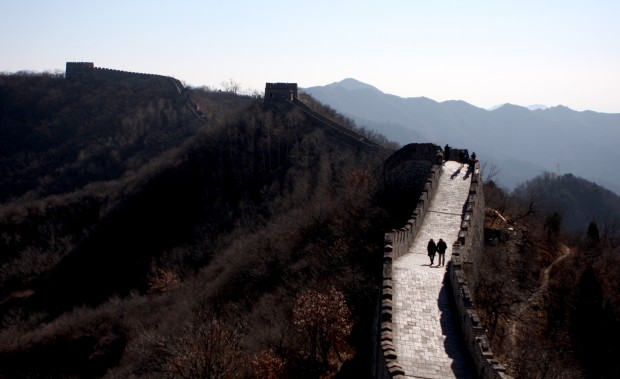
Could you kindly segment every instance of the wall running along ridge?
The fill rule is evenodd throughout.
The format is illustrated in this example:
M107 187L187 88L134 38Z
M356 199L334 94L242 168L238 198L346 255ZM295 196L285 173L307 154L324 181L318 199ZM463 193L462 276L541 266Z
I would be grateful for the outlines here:
M465 275L464 266L469 265L477 275L476 259L484 250L484 200L482 176L479 163L476 162L472 176L469 194L462 218L461 228L457 240L453 245L451 258L448 264L448 272L465 343L479 378L487 379L496 378L507 379L512 378L505 374L505 369L494 357L474 306L470 288ZM442 167L441 165L433 165L415 210L411 218L404 227L386 233L384 241L383 272L381 295L377 305L373 338L374 357L372 368L373 377L379 379L403 378L405 374L399 362L394 347L392 336L392 262L406 253L413 242L436 191Z
M501 378L507 379L512 377L505 374L505 369L494 357L479 317L474 305L470 287L464 270L465 266L470 266L474 271L474 279L478 275L477 264L478 258L484 251L484 226L485 216L484 211L485 207L482 176L479 163L476 162L472 177L469 195L463 216L462 222L457 241L453 245L451 258L448 267L450 281L466 346L475 366L477 377L482 379Z
M442 169L440 156L433 163L414 211L404 227L385 233L384 242L383 265L383 276L381 294L376 312L377 326L373 334L375 354L372 370L375 378L379 379L396 378L405 373L398 362L392 338L392 297L393 293L392 270L392 261L407 253L421 227L424 217L430 206L439 182L439 177ZM391 163L389 158L386 164ZM399 152L393 155L401 154Z
M205 115L196 103L190 97L190 91L177 79L172 77L157 74L141 73L105 68L95 67L93 62L66 62L65 79L70 80L82 79L107 80L115 80L139 77L144 78L153 78L162 79L166 81L170 81L179 94L185 98L186 104L194 115L201 120L207 119Z

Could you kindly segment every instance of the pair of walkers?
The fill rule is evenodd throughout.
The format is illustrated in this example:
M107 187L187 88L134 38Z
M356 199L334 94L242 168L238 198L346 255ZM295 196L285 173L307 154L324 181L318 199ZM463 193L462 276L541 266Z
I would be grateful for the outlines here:
M434 263L435 254L438 253L438 262L437 266L445 266L445 253L447 249L447 244L440 238L436 244L433 239L430 239L427 246L427 252L430 259L430 263L429 267L433 265Z

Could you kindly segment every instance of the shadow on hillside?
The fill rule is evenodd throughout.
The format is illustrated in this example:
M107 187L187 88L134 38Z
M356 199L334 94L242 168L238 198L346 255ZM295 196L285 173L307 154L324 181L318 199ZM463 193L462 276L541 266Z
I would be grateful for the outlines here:
M441 313L440 322L443 336L445 335L444 345L446 353L453 361L451 366L456 378L468 379L469 378L475 378L475 369L465 345L463 335L459 325L459 319L450 285L448 271L446 271L443 280L443 284L438 296L438 307Z

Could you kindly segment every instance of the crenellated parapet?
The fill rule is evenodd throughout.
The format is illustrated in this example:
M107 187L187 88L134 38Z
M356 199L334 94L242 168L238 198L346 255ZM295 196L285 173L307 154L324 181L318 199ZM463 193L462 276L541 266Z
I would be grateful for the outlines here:
M434 194L437 188L439 175L442 169L442 165L432 165L429 169L424 186L418 199L416 206L409 219L401 228L392 230L386 234L386 247L391 241L392 251L392 258L395 260L409 252L409 248L413 242L420 228L425 215L430 207Z
M464 268L469 267L476 272L477 255L483 252L484 246L484 207L485 209L482 175L479 163L475 162L473 169L468 199L464 209L461 226L458 237L452 247L452 255L448 265L449 277L466 345L471 356L479 378L485 379L512 378L505 373L505 369L495 358L475 307L472 295L473 283L469 283Z
M464 338L464 343L472 360L477 377L487 379L510 378L503 367L494 356L479 316L474 306L471 287L465 270L476 270L476 264L484 247L484 199L482 175L478 161L472 161L466 177L470 178L469 188L460 219L460 227L457 238L453 245L451 258L448 262L448 280L445 285L452 289L459 321ZM408 253L410 248L421 231L424 218L430 211L431 203L439 189L439 180L443 166L432 164L416 207L410 218L403 227L386 232L384 239L382 283L380 297L376 307L375 327L373 335L374 356L372 370L373 377L381 379L403 378L410 373L405 371L411 356L399 357L397 353L397 345L402 348L401 340L395 341L394 336L397 326L394 322L396 304L393 297L395 292L401 293L401 288L395 288L395 284L398 279L393 276L393 266L398 258ZM387 160L386 165L391 171L418 167L409 164L411 159L418 157L424 160L433 157L432 147L423 144L404 147ZM402 333L400 328L397 333Z
M156 74L132 72L121 70L107 68L95 67L93 62L66 62L65 79L70 80L82 79L99 80L118 80L138 78L157 78L163 83L171 83L173 87L180 95L184 97L186 104L194 115L199 119L204 120L206 116L197 104L190 98L188 90L184 87L180 81L172 77Z
M392 171L399 166L403 165L404 163L417 162L428 162L432 165L441 165L443 161L443 154L439 146L431 143L412 143L404 146L389 157L384 163L385 171Z
M65 78L71 80L80 77L87 77L99 79L119 79L131 77L153 77L168 78L167 76L155 74L132 72L121 70L99 67L95 67L93 62L66 62Z
M357 145L363 145L375 148L382 148L382 146L374 142L368 138L361 135L355 131L340 124L339 123L324 116L315 111L303 102L297 98L295 94L292 100L280 97L274 99L285 100L287 104L291 104L299 109L312 119L322 123L333 130L337 131L349 141ZM267 93L266 91L265 104L271 104L278 103L278 101L271 100L267 100ZM267 83L267 85L272 84L289 84L287 83Z
M424 217L428 211L439 183L439 177L442 169L440 152L437 145L429 144L412 144L404 147L386 161L387 168L392 171L404 165L410 169L416 166L415 170L427 167L425 172L420 171L416 174L425 178L423 188L415 209L412 213L410 219L401 228L392 230L386 233L384 238L382 287L377 312L378 317L377 326L374 337L375 354L376 358L373 363L373 377L381 379L398 378L405 374L398 360L393 340L393 325L392 321L393 299L392 263L398 258L407 253L421 227ZM419 166L408 164L415 161L426 164Z

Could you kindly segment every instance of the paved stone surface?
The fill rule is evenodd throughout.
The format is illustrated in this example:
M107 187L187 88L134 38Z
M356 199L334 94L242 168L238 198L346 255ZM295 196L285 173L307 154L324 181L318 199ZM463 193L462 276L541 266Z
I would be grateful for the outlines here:
M447 244L446 264L450 257L453 243L457 238L461 220L462 211L469 192L470 177L467 173L467 165L461 168L459 162L449 161L444 164L439 180L439 186L419 232L408 253L393 262L393 338L398 361L404 370L407 378L474 378L473 371L461 337L458 322L454 319L456 312L452 303L449 285L445 267L437 267L438 256L435 257L434 265L430 267L430 260L426 253L426 246L431 237L437 242L442 237Z

